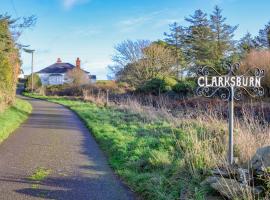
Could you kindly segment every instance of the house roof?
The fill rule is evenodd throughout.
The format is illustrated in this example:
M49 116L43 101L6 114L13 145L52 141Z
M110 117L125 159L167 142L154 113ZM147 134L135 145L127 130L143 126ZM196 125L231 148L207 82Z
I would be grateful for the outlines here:
M58 62L45 68L37 72L38 73L43 73L48 74L46 73L53 74L58 73L60 74L68 72L68 71L73 69L74 67L75 69L75 66L69 63L61 63L63 62L59 63ZM86 73L90 73L88 72L84 70L82 70Z

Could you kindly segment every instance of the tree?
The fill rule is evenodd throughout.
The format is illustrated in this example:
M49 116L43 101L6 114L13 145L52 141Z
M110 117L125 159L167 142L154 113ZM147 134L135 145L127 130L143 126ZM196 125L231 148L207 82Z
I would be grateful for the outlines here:
M222 10L217 6L215 6L214 10L212 15L210 15L210 26L213 33L214 49L214 58L213 60L216 67L217 67L217 69L221 62L224 58L232 53L235 47L233 37L234 37L234 33L238 27L239 26L232 26L225 23L226 19L226 18L222 16Z
M136 41L126 40L115 46L116 53L115 54L112 59L114 63L114 65L108 66L109 70L110 70L110 74L114 74L116 76L121 71L128 65L136 62L141 59L143 55L142 51L143 49L151 44L150 41L146 40L138 40ZM116 79L119 77L115 77Z
M8 19L0 17L0 111L2 110L7 106L13 103L15 99L15 95L17 79L17 75L19 72L20 65L19 54L18 50L15 45L15 42L12 36L12 34L10 30L10 23Z
M168 26L170 26L170 33L166 33L165 31L164 35L167 37L165 39L166 43L172 47L174 51L174 54L176 58L177 64L176 63L177 69L177 78L179 78L180 72L180 68L183 68L185 63L185 59L183 54L184 50L186 36L186 32L184 27L179 25L176 22Z
M33 77L33 87L34 91L38 90L42 85L42 83L40 77L36 74L34 72ZM32 78L30 74L27 78L25 85L26 90L30 91L32 87Z
M259 32L259 34L256 38L256 44L259 48L268 49L270 48L270 22L268 22L267 26L266 24L263 30L262 28Z
M24 29L34 25L35 17L25 18L12 19L11 16L5 15L0 15L0 111L4 109L5 107L10 105L14 102L15 98L16 87L17 81L17 77L20 70L20 66L21 64L19 50L20 45L17 42L18 38L21 34Z
M145 82L154 78L163 78L167 76L175 76L177 70L176 67L176 59L173 50L162 45L157 44L153 43L148 47L142 49L142 58L132 63L129 63L120 71L117 74L118 79L117 80L126 82L133 86L137 87L141 85Z
M187 47L187 56L189 60L191 66L195 67L198 66L204 65L213 66L214 48L214 44L213 40L214 34L209 25L209 22L207 18L207 14L203 12L200 10L196 10L195 13L188 18L185 18L186 21L190 23L190 25L188 28L186 43Z
M252 37L252 36L249 32L245 34L245 36L240 39L238 46L239 52L240 50L241 57L243 57L247 54L251 52L252 49L255 49L256 45L256 40L255 42L253 38Z
M68 71L67 75L71 81L70 83L75 86L78 86L88 84L90 83L90 81L89 77L86 72L85 72L81 69L77 67L73 68L72 70Z

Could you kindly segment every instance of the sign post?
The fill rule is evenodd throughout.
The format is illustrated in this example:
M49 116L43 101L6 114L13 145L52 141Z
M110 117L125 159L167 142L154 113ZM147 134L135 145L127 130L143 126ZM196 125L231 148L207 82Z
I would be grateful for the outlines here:
M240 66L237 62L236 64L228 64L223 66L224 70L227 71L227 74L223 75L218 72L218 71L211 67L200 67L197 72L198 78L197 83L198 87L196 92L198 96L209 97L219 96L222 99L228 101L229 131L228 161L231 166L234 161L234 151L233 147L234 143L234 100L239 100L243 98L245 93L252 97L259 97L264 95L264 89L261 85L261 80L264 76L264 71L257 68L253 70L248 70L244 75L239 75L236 73Z
M234 87L231 86L231 96L229 102L229 145L228 160L231 165L233 162L233 145L234 141L233 136L234 136L233 132L234 126Z

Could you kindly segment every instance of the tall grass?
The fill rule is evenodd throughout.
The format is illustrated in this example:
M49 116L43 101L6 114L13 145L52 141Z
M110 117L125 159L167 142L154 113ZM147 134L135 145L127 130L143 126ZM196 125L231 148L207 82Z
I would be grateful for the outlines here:
M116 106L136 113L140 113L148 119L155 120L159 118L165 120L170 123L172 127L181 127L190 133L194 126L200 127L200 134L193 138L193 142L202 145L204 142L214 140L214 149L207 149L209 155L211 155L215 149L220 149L222 147L227 148L228 133L227 120L221 113L224 109L224 105L215 105L206 109L204 105L199 104L194 107L185 106L179 111L168 110L165 105L170 104L164 102L163 98L159 107L148 106L144 106L136 100L129 99L124 103ZM255 104L251 103L252 104L241 106L241 116L235 118L235 144L236 154L241 164L247 163L255 153L257 149L270 144L270 127L268 122L263 118L257 117L265 115L263 107L255 112L254 109ZM194 133L189 135L194 136Z

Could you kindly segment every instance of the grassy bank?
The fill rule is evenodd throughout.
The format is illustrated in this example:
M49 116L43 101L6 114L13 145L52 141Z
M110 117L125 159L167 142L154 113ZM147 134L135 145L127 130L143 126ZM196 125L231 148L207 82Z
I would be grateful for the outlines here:
M0 143L4 140L15 130L20 126L20 124L26 120L28 116L31 112L32 108L30 104L26 101L20 99L16 99L16 100L15 104L6 110L2 113L0 113L0 128L1 126L0 133Z
M94 104L80 101L75 101L54 97L46 97L34 95L29 96L45 99L64 105L75 111L85 122L88 128L90 129L103 150L107 153L110 165L131 187L135 191L141 195L145 199L162 199L166 200L175 199L179 199L181 192L185 190L188 196L192 199L204 199L207 188L202 188L199 183L205 178L204 170L215 164L209 154L211 148L217 141L210 137L202 142L200 142L206 129L192 122L188 124L184 122L180 125L174 126L168 121L159 118L151 119L145 115L128 110L123 108L98 106ZM218 150L220 154L224 153L221 147Z

